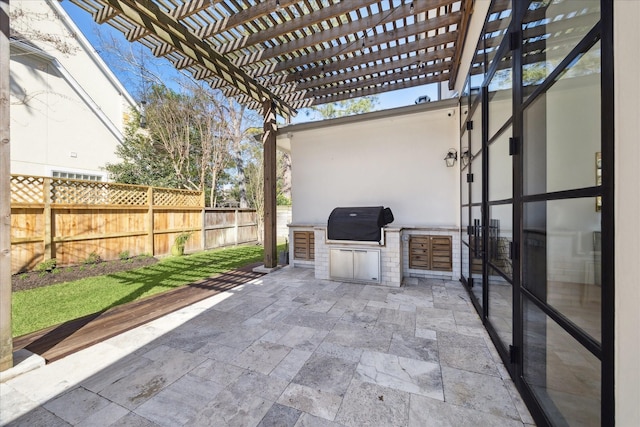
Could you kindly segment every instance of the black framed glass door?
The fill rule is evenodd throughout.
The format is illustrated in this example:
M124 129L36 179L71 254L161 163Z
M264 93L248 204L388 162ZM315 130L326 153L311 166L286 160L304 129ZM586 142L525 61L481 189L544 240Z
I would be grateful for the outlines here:
M491 5L465 91L464 105L474 126L462 126L461 153L472 144L472 129L481 137L481 147L466 163L461 161L461 198L462 232L463 279L489 333L538 424L565 426L611 425L613 421L613 356L613 274L606 248L613 249L612 192L613 125L606 120L612 113L602 106L612 104L612 54L610 41L612 10L607 3L596 0L543 0L516 2L494 1ZM472 110L472 77L483 76L476 108Z

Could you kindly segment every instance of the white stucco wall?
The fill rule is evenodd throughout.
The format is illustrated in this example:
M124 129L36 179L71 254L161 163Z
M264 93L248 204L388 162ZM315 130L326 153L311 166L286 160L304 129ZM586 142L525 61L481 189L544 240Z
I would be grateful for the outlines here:
M12 57L11 66L12 96L11 117L11 163L12 173L49 176L52 169L77 172L104 173L101 169L107 162L116 162L117 158L114 151L119 142L69 84L48 61L29 55ZM19 89L23 87L32 95L21 99ZM14 92L14 84L17 88Z
M615 405L617 426L636 426L640 417L640 283L640 226L638 221L640 208L640 146L638 140L640 133L640 81L637 70L640 66L640 1L615 1L614 6L615 128L615 329Z
M327 122L306 131L304 125L296 125L281 129L279 139L289 139L292 158L292 198L293 202L292 221L298 224L325 224L333 208L341 206L372 206L383 205L392 209L396 226L459 226L459 172L457 167L447 168L443 159L449 148L458 146L459 136L458 111L454 100L429 105L423 110L416 110L415 106L407 107L412 114L386 116L376 119L368 119L368 115L346 121L339 119Z
M121 141L127 113L135 102L96 54L57 2L46 0L38 1L12 0L11 9L16 19L12 20L12 26L34 46L30 51L28 46L12 41L10 70L11 86L11 172L17 174L50 175L52 170L107 176L102 169L107 162L116 162L115 149Z
M48 38L58 38L73 49L68 53L59 51L54 43L36 39L29 40L34 44L56 58L73 76L76 80L120 131L124 130L123 116L129 107L135 106L131 97L96 52L94 48L60 5L58 0L11 0L11 8L23 11L25 17L13 21L12 26L28 36L33 29L48 35Z

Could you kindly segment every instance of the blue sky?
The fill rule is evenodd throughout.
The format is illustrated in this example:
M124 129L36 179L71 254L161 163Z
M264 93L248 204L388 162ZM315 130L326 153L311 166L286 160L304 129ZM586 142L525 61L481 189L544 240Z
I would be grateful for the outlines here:
M68 1L63 1L61 4L84 35L89 40L112 70L118 77L133 96L136 97L137 89L132 79L124 73L120 71L111 63L112 59L102 54L98 49L99 45L96 33L99 32L112 35L119 40L124 41L124 37L120 32L105 24L99 25L94 22L90 14ZM437 85L428 85L395 91L378 95L379 102L376 108L378 110L394 108L408 105L412 105L417 98L422 95L429 95L433 101L437 98ZM173 70L168 60L158 59L167 77L167 82L171 81L175 76L177 72ZM294 123L307 121L310 119L303 113L299 113L293 120Z

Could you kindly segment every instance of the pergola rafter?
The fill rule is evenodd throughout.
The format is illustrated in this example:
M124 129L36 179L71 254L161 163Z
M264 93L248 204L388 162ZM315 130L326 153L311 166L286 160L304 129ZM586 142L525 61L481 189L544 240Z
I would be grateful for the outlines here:
M307 89L321 88L333 83L338 83L343 80L356 77L364 77L368 74L378 73L383 64L393 63L396 65L387 69L396 69L412 65L419 66L420 62L426 64L437 59L443 59L453 54L453 48L435 50L436 46L449 44L456 39L456 33L445 33L429 39L421 39L403 45L393 51L381 49L371 53L347 59L338 63L332 62L325 65L316 66L294 74L281 75L277 78L258 80L265 85L271 83L268 87L275 92L282 93L276 87L288 83L292 91ZM236 87L225 86L222 92L227 96L237 96L242 94ZM357 72L352 70L358 66ZM420 55L416 52L425 51ZM346 68L352 71L345 72Z
M264 98L273 99L277 114L288 116L295 113L294 109L353 97L386 92L391 88L402 88L448 80L457 73L460 57L459 47L463 43L471 10L472 0L271 0L70 0L92 14L96 22L109 24L121 31L128 40L143 43L155 56L167 58L177 69L187 70L195 79L206 81L212 87L246 105L262 109Z
M275 109L280 114L288 117L296 112L271 93L240 69L232 64L228 59L221 55L208 44L199 39L178 20L162 10L153 0L103 0L106 6L118 11L120 16L139 28L143 28L160 41L173 46L184 55L238 88L254 100L270 99L275 105Z

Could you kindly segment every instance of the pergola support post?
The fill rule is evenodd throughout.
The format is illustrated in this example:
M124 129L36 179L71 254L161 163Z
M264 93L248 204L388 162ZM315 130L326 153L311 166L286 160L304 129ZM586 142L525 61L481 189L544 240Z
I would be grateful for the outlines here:
M276 189L276 138L277 128L274 104L271 99L263 100L264 123L262 144L263 142L264 188L264 268L269 269L276 268L278 259L277 254L277 222Z
M10 61L9 26L9 0L0 0L0 372L13 367L13 346L11 320L12 316L11 307L12 296L11 277L11 203L10 182L11 178L10 169L10 86L9 65Z

